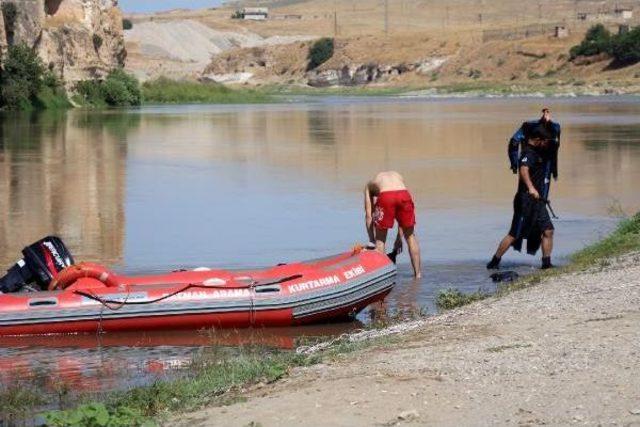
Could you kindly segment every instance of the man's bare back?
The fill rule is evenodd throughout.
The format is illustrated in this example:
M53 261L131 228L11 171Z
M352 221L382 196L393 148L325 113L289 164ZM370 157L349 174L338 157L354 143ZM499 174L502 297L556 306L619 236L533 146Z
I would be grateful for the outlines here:
M406 188L403 177L397 172L393 171L385 171L377 174L369 183L369 190L372 195L376 196L382 192L389 191L393 191L406 190Z

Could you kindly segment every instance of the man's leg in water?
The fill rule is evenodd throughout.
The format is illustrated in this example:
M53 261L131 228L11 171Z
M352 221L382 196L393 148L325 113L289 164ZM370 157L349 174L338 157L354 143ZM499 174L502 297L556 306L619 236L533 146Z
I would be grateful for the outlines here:
M498 247L496 251L495 256L498 258L502 258L502 257L507 251L516 239L512 236L508 234L503 238Z
M376 249L379 253L385 254L385 245L387 236L387 232L388 230L386 229L375 227L375 239Z
M487 265L487 269L498 269L502 257L513 243L516 239L508 233L502 240L499 245L491 261Z
M553 267L550 259L552 252L553 248L553 244L554 230L552 229L548 229L543 232L542 237L542 244L541 242L542 250L542 268L549 268Z
M421 268L420 249L419 244L414 232L414 227L406 227L402 229L406 241L412 265L414 270L414 274L416 278L421 278Z

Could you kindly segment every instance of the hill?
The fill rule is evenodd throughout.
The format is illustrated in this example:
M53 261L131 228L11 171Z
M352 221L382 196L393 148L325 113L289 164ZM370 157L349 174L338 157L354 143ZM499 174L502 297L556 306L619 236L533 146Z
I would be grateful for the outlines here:
M238 43L219 52L211 52L211 62L205 68L190 71L192 76L230 81L234 75L244 77L237 80L256 85L274 84L326 86L341 85L379 85L384 86L458 88L521 88L549 91L559 87L570 90L609 92L636 90L640 84L640 69L637 65L615 70L609 68L607 58L579 65L569 61L568 50L580 41L588 28L599 21L616 33L620 25L637 25L640 3L636 0L625 3L608 1L570 0L528 2L472 0L439 1L435 0L351 0L333 1L309 0L260 2L261 6L269 7L269 18L264 21L248 21L230 18L237 6L194 11L174 11L155 15L131 16L135 26L150 22L194 21L222 33L249 34L268 40L280 40L248 46ZM337 43L334 57L314 71L307 73L308 38L334 37ZM145 52L128 48L140 69L144 69ZM622 9L635 10L635 16L628 18L620 14ZM132 40L126 35L129 48Z

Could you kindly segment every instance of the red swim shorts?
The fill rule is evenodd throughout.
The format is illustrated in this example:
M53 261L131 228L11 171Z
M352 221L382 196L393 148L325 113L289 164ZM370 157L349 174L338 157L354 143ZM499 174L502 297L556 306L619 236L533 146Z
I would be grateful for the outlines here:
M377 228L382 229L389 229L393 228L394 222L397 219L399 226L405 228L415 226L415 210L413 201L410 193L406 190L400 190L398 191L389 191L381 192L377 198L373 215L374 223Z

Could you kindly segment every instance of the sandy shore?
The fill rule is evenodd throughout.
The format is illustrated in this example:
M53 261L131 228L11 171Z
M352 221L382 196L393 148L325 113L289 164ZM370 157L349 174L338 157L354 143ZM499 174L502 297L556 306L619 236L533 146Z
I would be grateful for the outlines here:
M623 256L607 265L585 272L568 274L549 279L538 285L497 298L488 299L427 320L418 328L400 337L397 343L346 355L335 362L296 370L285 380L250 391L245 402L223 407L215 407L184 415L170 423L186 426L304 426L467 425L609 425L640 426L640 253Z

